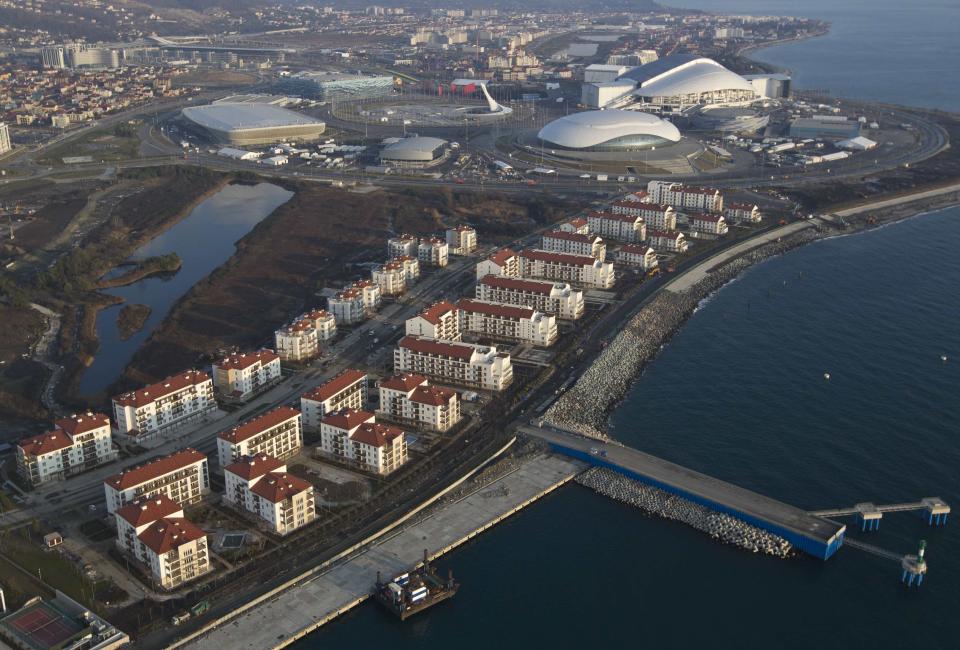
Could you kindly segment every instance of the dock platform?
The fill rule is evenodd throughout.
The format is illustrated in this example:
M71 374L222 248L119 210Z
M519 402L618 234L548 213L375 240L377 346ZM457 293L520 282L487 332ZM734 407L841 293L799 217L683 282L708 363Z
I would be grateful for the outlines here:
M262 650L284 648L371 597L377 572L387 575L398 575L423 562L423 548L431 548L431 560L464 543L569 481L586 469L586 465L563 455L541 454L527 460L518 468L459 500L439 507L421 520L370 544L366 549L317 575L236 616L227 616L216 622L203 635L172 646L222 650Z
M551 428L545 427L521 426L518 431L545 441L556 451L599 467L605 467L646 484L656 487L717 511L731 515L759 528L783 537L799 550L824 560L828 559L843 543L846 526L798 508L618 443L607 443Z

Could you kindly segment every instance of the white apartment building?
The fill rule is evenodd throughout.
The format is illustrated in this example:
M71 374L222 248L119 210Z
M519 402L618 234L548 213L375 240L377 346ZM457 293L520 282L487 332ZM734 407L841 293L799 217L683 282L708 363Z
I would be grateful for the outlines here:
M16 447L17 472L29 484L35 486L52 481L57 481L114 460L117 455L111 441L111 430L109 417L103 414L90 412L75 415L55 421L53 430L40 435L20 440Z
M626 244L619 248L617 252L617 261L622 264L639 267L644 271L649 271L658 266L658 262L656 252L651 246Z
M417 251L417 256L422 265L423 264L440 267L444 267L448 265L449 247L445 239L435 238L425 238L421 239Z
M162 495L182 505L199 502L210 490L209 474L207 457L196 449L188 448L107 478L104 482L105 494L108 513L113 513L120 507L134 501Z
M670 205L683 210L690 210L719 213L723 213L723 196L721 192L714 188L687 186L675 182L659 181L649 181L647 189L650 200L655 203Z
M528 342L538 346L549 347L557 341L558 333L555 316L545 314L528 307L464 298L457 302L459 313L461 330L482 337L496 339Z
M406 336L399 343L394 353L395 372L420 374L438 381L497 391L505 388L512 382L513 376L510 354L497 351L496 347L444 341L414 336Z
M213 383L216 390L222 395L236 399L245 400L257 392L279 380L281 376L281 364L279 355L268 349L263 349L256 352L234 354L213 364Z
M212 568L209 556L207 535L204 531L186 519L180 505L162 496L135 502L118 509L115 515L118 547L150 570L155 584L164 589L175 589L210 572Z
M595 257L601 261L605 261L606 251L606 245L600 237L593 235L567 232L558 230L545 233L542 237L542 250Z
M677 217L675 209L671 206L657 203L636 201L619 201L612 204L612 212L616 214L642 218L648 228L662 230L675 230Z
M577 217L579 218L574 218L557 226L557 230L565 232L580 234L589 234L589 225L586 219Z
M298 453L302 446L301 414L299 410L286 406L281 406L228 430L218 434L217 443L219 464L222 469L241 457L257 454L265 454L280 459L285 459Z
M692 231L696 233L701 233L718 236L727 234L729 230L728 226L723 216L718 214L697 213L689 215L689 226Z
M138 390L117 396L112 399L114 415L120 433L133 436L140 440L152 439L169 430L203 418L216 409L217 405L214 397L212 380L207 373L197 370L190 370Z
M405 321L405 334L444 340L457 341L461 340L460 318L455 305L447 301L441 301L432 305L416 316Z
M318 432L322 418L328 413L347 408L362 409L366 402L368 394L368 378L366 373L355 369L346 369L338 375L301 396L302 425L305 431Z
M651 231L649 238L649 242L651 247L658 251L682 253L687 251L688 245L683 234L676 231Z
M404 432L398 428L376 422L374 414L368 412L347 409L335 412L325 417L321 426L321 445L316 449L320 453L365 471L386 476L407 461L407 450Z
M646 237L646 226L642 217L608 212L590 212L587 217L590 231L611 239L626 242L640 242Z
M487 259L478 263L476 268L477 280L481 279L487 275L496 275L510 277L520 277L520 265L519 256L512 250L508 248L504 248L497 251Z
M300 315L296 320L306 322L312 325L317 332L318 341L323 342L332 339L336 334L336 321L334 315L323 309L314 308Z
M760 223L762 220L762 215L758 206L744 203L731 203L726 205L723 212L725 220L729 223L737 224L742 223Z
M457 392L448 388L430 385L425 375L408 374L395 375L379 382L380 407L376 414L392 420L409 423L419 428L441 432L447 431L461 420L460 398Z
M4 154L12 149L12 145L9 132L9 128L7 124L3 122L0 122L0 154Z
M402 263L406 281L408 286L412 286L420 279L420 263L416 256L400 256L391 260Z
M555 316L560 319L575 320L582 316L585 308L582 290L575 290L567 283L487 275L476 286L475 294L478 299L482 300L530 307Z
M319 343L318 330L307 320L298 320L285 327L275 331L275 346L278 356L285 361L302 361L314 358L319 354Z
M370 315L380 308L382 300L382 294L379 286L371 280L358 280L351 285L351 287L360 291L363 299L364 307Z
M522 277L561 281L596 288L605 289L613 287L615 282L613 263L603 262L593 257L531 249L527 249L520 253Z
M224 468L225 484L224 499L236 508L256 515L271 532L280 535L285 535L306 525L316 519L314 488L309 482L288 473L283 461L261 454L240 459Z
M387 244L387 254L388 258L396 258L406 256L417 257L419 242L418 238L408 234L402 234L395 237L389 238Z
M476 231L473 227L465 225L460 225L446 231L446 242L449 248L449 253L459 255L468 255L476 249L477 245L477 236Z
M383 265L373 269L371 273L372 281L380 288L382 296L399 296L406 292L408 288L407 277L403 263L397 260L392 260L387 262Z
M334 315L336 322L339 324L347 325L359 323L367 318L367 311L365 307L362 292L355 288L351 287L339 292L334 296L328 299L328 308Z

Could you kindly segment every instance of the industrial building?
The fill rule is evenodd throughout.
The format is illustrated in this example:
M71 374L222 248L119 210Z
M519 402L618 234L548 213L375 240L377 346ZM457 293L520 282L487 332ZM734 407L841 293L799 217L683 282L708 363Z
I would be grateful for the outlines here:
M394 77L390 75L369 75L353 74L335 71L305 71L289 76L281 81L280 88L285 92L325 102L337 102L363 100L390 95L393 91Z
M816 139L826 139L843 140L855 138L860 135L861 124L857 121L840 116L814 116L793 118L790 123L789 132L790 138L803 139L809 138Z
M325 123L315 119L273 104L240 103L216 103L204 106L191 106L182 109L182 116L191 123L204 131L212 139L221 143L233 145L252 145L296 141L314 141L325 131Z
M392 164L399 167L426 167L438 164L446 158L448 152L447 141L434 137L416 136L402 139L386 146L380 153L381 162Z
M0 121L0 155L4 154L12 149L12 144L10 136L9 127L6 123Z

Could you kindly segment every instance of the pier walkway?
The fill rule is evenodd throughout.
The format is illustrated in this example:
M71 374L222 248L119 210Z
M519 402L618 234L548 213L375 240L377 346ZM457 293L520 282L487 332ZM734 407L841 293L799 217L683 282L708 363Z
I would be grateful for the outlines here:
M759 528L784 538L799 550L824 560L830 557L843 543L846 526L805 511L801 509L617 443L595 440L549 427L522 426L517 430L545 441L555 450L597 466L611 469L641 482L664 490L717 511L729 514Z
M237 616L226 617L204 634L176 647L228 650L250 649L261 650L282 648L301 638L370 597L378 570L384 576L394 576L422 563L424 549L428 549L432 559L467 541L572 479L586 468L585 464L561 455L542 454L528 459L518 468L454 502L439 506L431 513L380 540L373 542L362 551Z

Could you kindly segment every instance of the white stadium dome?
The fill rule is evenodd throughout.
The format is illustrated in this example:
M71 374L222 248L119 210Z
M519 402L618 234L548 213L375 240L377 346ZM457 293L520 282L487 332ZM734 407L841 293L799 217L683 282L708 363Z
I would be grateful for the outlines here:
M753 93L754 89L751 83L741 76L734 73L715 61L701 57L681 64L643 82L636 94L645 97L662 97L690 95L732 90L739 90Z
M311 117L268 103L226 102L200 106L186 107L182 109L183 117L204 130L216 140L226 144L241 145L263 144L287 140L309 141L317 139L325 130L325 123Z
M648 149L652 147L675 144L681 140L681 134L673 124L654 115L636 111L610 109L574 113L549 123L539 131L538 136L546 145L564 149L602 151L624 151Z

